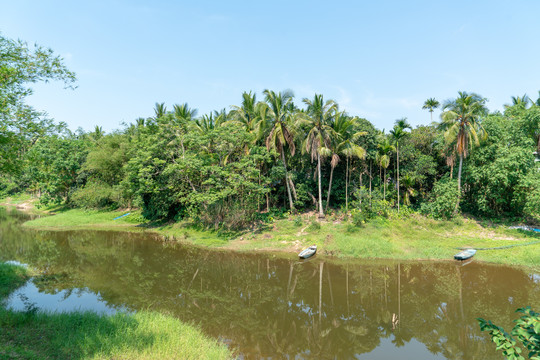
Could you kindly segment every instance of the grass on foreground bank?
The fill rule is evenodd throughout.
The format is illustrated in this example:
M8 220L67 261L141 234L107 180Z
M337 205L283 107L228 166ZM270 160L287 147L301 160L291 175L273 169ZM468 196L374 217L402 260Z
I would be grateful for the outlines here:
M329 254L345 257L368 258L409 259L440 259L451 260L457 252L456 248L467 247L483 248L522 244L540 240L540 234L526 231L508 229L507 225L494 225L469 219L458 219L451 221L437 221L414 213L404 219L374 219L358 228L349 222L328 216L325 221L316 222L315 217L305 214L275 221L264 230L224 236L214 231L203 231L183 222L151 227L142 227L159 233L170 239L192 243L198 245L246 251L271 250L284 251L297 251L311 244L318 244L320 254ZM24 226L46 229L118 229L134 231L141 228L135 226L143 219L138 213L113 221L116 216L122 215L122 212L103 212L74 209L60 212L54 216L41 218L27 222ZM540 244L510 248L512 249L480 251L475 256L476 260L503 264L520 265L540 269Z
M25 268L0 262L0 358L51 359L230 359L232 355L226 346L206 337L198 330L192 326L181 323L178 319L157 313L144 311L133 314L117 314L112 316L100 315L91 312L77 313L47 313L31 311L19 312L7 310L2 302L11 291L24 284L28 276Z

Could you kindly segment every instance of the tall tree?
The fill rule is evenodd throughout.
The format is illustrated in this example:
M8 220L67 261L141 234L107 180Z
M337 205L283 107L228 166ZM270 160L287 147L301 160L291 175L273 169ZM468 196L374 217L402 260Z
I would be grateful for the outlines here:
M432 115L434 111L434 109L438 108L440 105L440 103L434 98L430 98L425 101L423 106L422 109L428 109L430 113L431 117L431 121L433 121L433 119Z
M458 92L458 96L456 99L448 100L443 105L442 110L440 127L444 132L445 141L448 143L456 143L456 152L459 157L458 184L458 191L461 195L461 179L463 160L468 154L469 148L479 144L479 139L487 135L479 121L482 116L487 115L488 110L485 104L487 100L479 95L474 93Z
M285 146L288 145L291 156L295 155L295 146L293 134L291 132L291 125L293 128L294 113L293 115L294 107L293 100L294 94L289 90L277 93L267 89L262 92L265 96L265 100L268 106L268 117L271 122L271 129L266 139L266 145L269 150L273 147L281 157L285 171L285 179L290 209L294 212L294 206L291 193L291 185L292 181L289 177L287 169L287 163L285 153Z
M321 174L321 155L332 155L329 149L333 135L333 131L331 124L337 111L337 103L332 100L324 101L323 95L315 94L313 99L304 98L303 101L307 106L307 116L305 119L308 131L303 147L311 156L311 160L317 159L318 184L319 206L319 217L324 217L324 213L322 199Z
M399 143L406 135L405 129L412 129L406 118L403 118L396 120L395 124L393 128L390 132L390 134L394 141L396 145L396 152L397 174L397 194L398 212L400 209L400 186L399 163Z
M346 187L345 191L346 195L346 208L348 211L348 187L350 175L349 172L349 163L351 158L354 157L361 159L365 158L366 154L366 150L362 147L356 144L355 142L359 137L367 134L367 132L355 132L355 122L359 119L348 116L344 112L340 112L335 118L331 125L332 127L332 134L330 152L332 157L330 162L331 168L329 184L327 196L326 209L327 211L329 205L332 183L334 169L340 161L339 155L346 155Z
M387 183L386 174L386 170L390 163L390 157L391 153L396 149L385 135L378 144L378 148L377 159L378 163L381 168L384 169L383 188L383 195L384 201L386 198L386 181Z

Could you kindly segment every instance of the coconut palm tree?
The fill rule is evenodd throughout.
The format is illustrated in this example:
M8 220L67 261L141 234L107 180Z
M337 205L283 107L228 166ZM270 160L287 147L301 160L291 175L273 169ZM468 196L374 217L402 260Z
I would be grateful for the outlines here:
M288 145L291 156L295 155L295 146L293 134L294 122L294 107L293 100L294 94L289 90L277 93L267 89L262 92L265 96L265 100L268 106L268 117L271 123L271 128L266 140L266 145L269 150L273 148L280 154L285 170L285 180L289 202L291 211L295 211L291 193L291 187L287 169L287 165L284 147Z
M391 136L395 142L396 146L396 152L397 174L397 193L398 213L400 209L400 187L399 164L399 144L400 140L404 138L407 134L404 129L412 129L406 118L401 118L403 119L396 120L394 127L390 132Z
M489 112L485 104L487 100L474 93L458 92L459 96L455 99L449 100L444 103L442 110L440 127L444 132L445 141L448 143L456 143L455 149L459 158L458 183L458 190L461 195L461 179L463 159L467 157L469 149L473 146L479 144L479 139L487 135L479 122L480 118Z
M326 210L328 209L330 198L334 169L340 161L339 155L345 155L346 157L346 208L348 211L348 195L349 173L349 162L352 157L356 157L360 159L364 159L366 155L365 149L355 143L355 142L359 137L367 134L367 132L355 132L355 124L358 119L359 118L347 116L344 112L339 112L331 124L333 137L332 135L329 151L332 157L330 162L331 168L329 184L326 205Z
M386 170L390 163L390 156L393 151L395 151L395 147L391 143L387 137L385 136L382 140L378 145L377 161L380 167L384 169L383 187L384 191L383 195L384 201L386 198Z
M155 115L154 119L156 120L162 117L167 113L167 109L165 105L165 103L155 103L155 106L154 111Z
M330 126L337 111L337 103L331 99L324 102L323 95L315 94L312 100L305 98L302 100L307 106L306 114L308 115L301 121L307 126L308 132L305 140L303 144L303 149L311 155L311 160L317 159L318 182L319 204L319 217L324 217L322 199L321 176L321 155L331 155L330 147L331 139L333 135L332 127Z
M430 98L425 101L423 106L422 109L428 109L430 113L431 117L431 121L433 121L432 115L434 110L440 106L440 103L434 98Z
M525 94L522 96L513 96L511 97L512 103L510 104L505 104L504 107L507 108L514 106L521 108L526 109L530 103L533 103L531 99Z

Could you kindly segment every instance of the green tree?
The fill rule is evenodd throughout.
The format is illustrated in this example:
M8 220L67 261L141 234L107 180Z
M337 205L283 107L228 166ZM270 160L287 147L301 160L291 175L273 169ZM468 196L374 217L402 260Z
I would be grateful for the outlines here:
M383 195L385 201L386 199L386 185L387 181L386 176L386 170L390 163L390 156L393 151L395 151L395 147L394 147L386 136L383 136L382 139L377 146L378 146L377 160L378 164L384 171L384 178L381 179L383 183Z
M463 158L467 157L470 147L475 145L479 145L479 139L487 136L480 123L480 117L487 115L488 111L485 105L486 99L474 93L469 94L466 92L458 92L459 96L455 99L446 101L443 106L442 110L440 127L444 132L445 139L447 143L456 142L456 151L459 157L458 184L458 192L461 193L461 181Z
M398 212L400 208L400 186L399 163L399 143L407 134L404 129L411 129L411 127L408 123L406 118L401 118L403 119L396 120L395 124L393 128L390 132L390 134L396 145L396 152L397 174L397 196Z
M289 177L287 169L287 164L284 147L288 145L291 156L294 156L296 147L295 146L293 133L291 132L294 127L294 108L293 99L294 95L291 91L287 90L283 92L276 93L267 89L263 92L265 95L265 100L268 105L268 118L271 123L270 127L270 131L266 139L267 150L274 149L281 157L285 171L285 181L290 209L294 212L294 206L291 191L291 185L292 181Z
M315 94L313 101L304 97L303 101L307 106L307 117L305 117L305 121L308 131L303 147L306 152L310 154L311 160L317 159L318 186L319 204L319 217L324 217L324 213L322 199L321 174L321 155L327 156L332 155L329 149L332 137L335 136L332 129L331 124L337 111L337 105L335 101L331 100L324 101L323 95Z
M430 98L425 101L423 106L422 109L428 109L430 113L431 117L431 121L433 121L433 119L432 115L434 111L434 109L438 108L440 105L440 103L434 98Z
M331 124L333 136L331 138L329 151L331 152L332 156L330 164L331 168L329 184L327 196L326 209L329 206L331 191L333 175L334 170L340 160L339 155L345 155L346 159L345 185L346 205L346 209L348 210L348 190L350 178L349 169L350 158L355 157L359 159L364 159L366 156L366 150L361 146L355 143L358 139L358 138L367 134L365 131L355 131L358 118L354 118L347 115L343 112L339 112L335 117Z
M52 126L52 122L45 118L44 114L25 104L26 97L32 94L33 90L29 85L34 83L55 80L63 82L66 88L73 88L76 80L75 74L67 69L61 57L54 54L53 50L36 45L32 47L20 40L15 41L0 35L0 173L7 173L12 174L19 171L24 153L41 137L48 133Z

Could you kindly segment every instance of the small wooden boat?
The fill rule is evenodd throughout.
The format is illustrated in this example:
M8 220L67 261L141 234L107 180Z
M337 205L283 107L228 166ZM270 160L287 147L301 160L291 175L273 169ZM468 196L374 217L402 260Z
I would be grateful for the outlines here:
M317 246L315 245L313 245L305 249L298 254L299 258L305 259L310 257L314 255L315 254L317 250Z
M462 251L455 255L454 254L454 259L463 261L471 258L475 255L476 251L475 249L466 249Z

